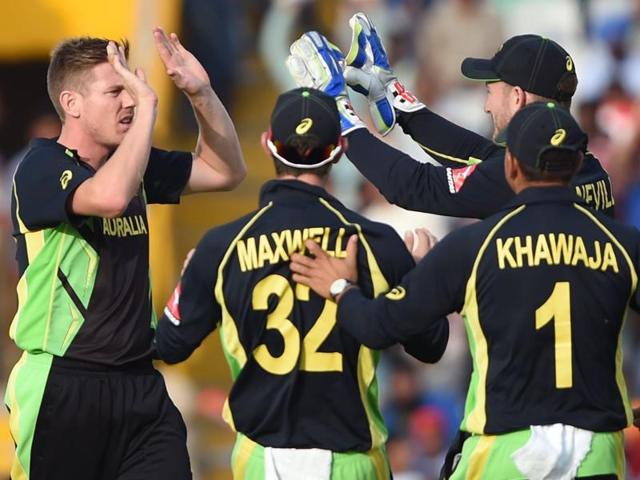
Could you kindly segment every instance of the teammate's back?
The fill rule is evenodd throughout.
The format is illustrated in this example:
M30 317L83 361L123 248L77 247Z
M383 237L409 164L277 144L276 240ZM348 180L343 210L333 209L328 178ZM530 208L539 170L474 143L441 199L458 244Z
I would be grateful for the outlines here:
M468 249L456 266L473 279L464 292L464 310L470 323L476 322L488 346L484 372L486 385L486 420L478 421L479 404L468 409L463 428L476 433L503 433L531 425L568 424L598 432L621 430L630 422L630 412L621 367L620 336L628 298L636 291L639 238L637 231L619 224L600 212L594 212L565 188L529 189L519 196L520 205L512 204L486 221L451 235L452 243L465 244Z
M385 291L412 267L413 262L401 240L390 227L369 221L345 208L321 188L294 180L267 182L262 192L260 209L228 225L211 230L200 243L191 261L193 271L184 274L178 310L172 315L189 320L179 328L179 337L187 348L181 350L175 341L177 329L159 330L157 342L161 357L168 361L183 360L202 339L203 328L213 329L215 319L220 319L221 342L235 378L224 417L236 429L259 443L275 447L324 448L336 451L363 450L380 445L386 434L377 407L366 399L376 387L373 381L377 355L336 327L335 304L292 282L289 266L290 253L304 251L304 241L311 238L338 257L344 257L348 237L358 233L362 256L358 282L371 297ZM196 295L194 284L199 281L210 286L214 302ZM212 304L205 311L204 303Z
M289 264L291 254L305 251L305 241L312 239L333 256L345 258L349 239L356 234L360 247L357 283L371 297L383 294L415 265L404 243L391 227L370 221L346 208L323 188L331 165L343 151L338 112L332 99L318 91L299 89L280 96L272 117L271 130L263 140L275 163L278 178L263 185L258 209L234 222L209 231L197 247L158 326L155 340L160 358L171 363L186 359L209 333L219 326L221 342L234 382L223 412L225 420L239 434L233 461L234 476L245 478L263 478L266 464L286 473L292 470L289 460L278 466L277 450L285 447L287 459L294 447L307 466L316 464L318 455L331 461L326 478L351 479L389 478L390 472L384 446L387 434L378 406L375 370L379 355L337 327L335 301L323 299L308 288L293 282ZM428 332L404 342L406 351L424 361L435 361L442 355L448 339L448 324L444 317ZM294 469L299 479L319 472Z

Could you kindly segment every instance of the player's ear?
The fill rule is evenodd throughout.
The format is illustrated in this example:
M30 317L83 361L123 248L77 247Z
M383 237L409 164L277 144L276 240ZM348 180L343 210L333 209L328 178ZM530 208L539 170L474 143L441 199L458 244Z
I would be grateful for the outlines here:
M505 170L505 177L509 183L517 178L518 174L518 168L517 161L508 148L505 152L504 166Z
M527 103L527 92L518 86L513 86L511 92L511 96L512 104L514 107L514 112L516 112L523 108Z
M339 140L340 153L335 157L332 163L337 163L347 151L348 149L348 140L345 136L341 136Z
M261 145L266 154L270 157L272 156L272 152L270 150L267 145L267 141L271 139L271 130L262 133L261 136Z
M65 90L60 93L59 100L61 107L64 112L65 118L70 117L74 118L78 118L80 115L82 103L82 98L77 92Z
M349 146L348 138L345 136L341 136L340 139L341 148L342 154L346 154L348 150Z

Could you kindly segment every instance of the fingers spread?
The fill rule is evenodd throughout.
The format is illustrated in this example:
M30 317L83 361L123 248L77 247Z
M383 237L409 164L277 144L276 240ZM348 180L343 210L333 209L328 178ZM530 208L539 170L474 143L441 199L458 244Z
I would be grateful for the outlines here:
M312 269L305 265L301 263L295 262L291 262L290 265L290 270L295 273L300 274L307 276L308 276L312 273Z
M355 233L349 237L348 242L346 248L346 252L347 258L349 258L354 259L357 255L357 249L358 237Z
M135 73L138 78L144 82L146 82L146 75L143 69L139 67L135 69Z
M304 285L309 286L310 279L307 276L295 273L292 276L292 280L297 283L303 284Z
M311 240L306 240L305 245L310 252L318 259L326 259L328 255L324 251L315 241Z
M291 263L294 264L298 265L303 266L306 268L312 267L314 263L314 259L305 256L300 254L293 254L291 257Z

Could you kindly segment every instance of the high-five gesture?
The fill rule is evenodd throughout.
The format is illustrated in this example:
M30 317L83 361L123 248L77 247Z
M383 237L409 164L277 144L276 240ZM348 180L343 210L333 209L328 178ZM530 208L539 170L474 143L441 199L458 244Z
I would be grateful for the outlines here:
M207 73L201 64L180 42L176 34L172 33L168 36L161 27L155 27L153 31L154 40L160 57L166 68L167 73L172 79L177 87L189 96L194 96L203 93L206 89L210 88L210 80Z
M124 48L121 46L117 46L114 42L110 41L107 46L107 53L108 61L117 73L122 77L125 88L132 98L136 106L145 101L153 104L157 104L157 96L151 87L147 84L145 74L141 68L136 68L134 73L129 70L126 61Z

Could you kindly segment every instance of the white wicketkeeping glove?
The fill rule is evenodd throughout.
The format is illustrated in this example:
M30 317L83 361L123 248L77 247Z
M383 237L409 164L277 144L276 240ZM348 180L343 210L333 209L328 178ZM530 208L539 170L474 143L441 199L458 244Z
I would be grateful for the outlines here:
M369 102L369 109L375 126L382 135L386 135L394 127L396 119L394 107L401 111L412 112L424 107L398 80L391 67L385 50L374 26L367 16L363 13L357 13L348 21L352 31L352 42L346 58L345 78L349 86L356 91L366 96Z
M311 31L304 34L290 46L290 54L286 61L289 72L298 86L318 89L335 98L340 116L342 134L344 135L358 128L366 128L351 106L347 93L344 77L344 57L338 48L332 44L322 35L315 31Z

